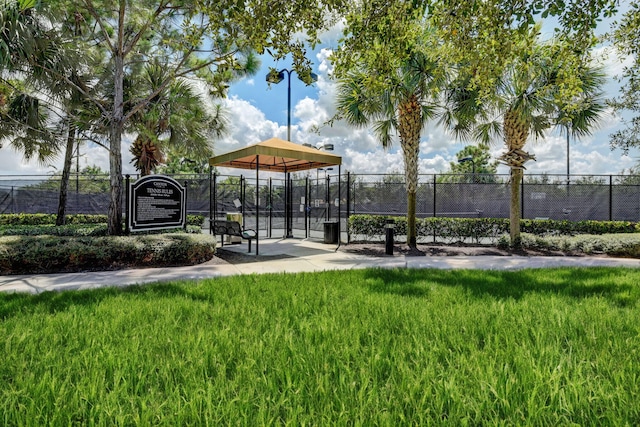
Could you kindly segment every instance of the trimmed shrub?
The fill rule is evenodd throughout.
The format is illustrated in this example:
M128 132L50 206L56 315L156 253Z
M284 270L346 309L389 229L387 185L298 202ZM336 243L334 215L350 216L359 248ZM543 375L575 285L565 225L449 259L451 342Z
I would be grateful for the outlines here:
M433 238L445 243L450 243L470 241L476 243L484 239L489 239L500 244L499 240L500 236L509 231L509 220L502 218L462 218L430 217L416 220L417 238ZM622 221L581 221L575 222L563 220L530 220L526 219L521 221L521 232L537 236L569 236L585 234L592 235L631 233L636 233L640 231L640 227L637 223ZM365 240L375 241L383 238L385 221L391 218L395 221L395 235L400 236L406 236L406 217L399 217L372 215L352 215L349 219L349 232Z
M0 225L55 225L56 221L56 214L0 214ZM83 214L71 214L66 216L66 225L77 224L96 224L107 223L108 219L107 215ZM202 226L204 219L204 215L187 215L186 221L188 226Z
M192 265L204 262L211 259L215 252L215 238L206 234L171 233L165 234L138 236L73 237L43 236L14 236L0 237L0 274L22 274L105 270L131 267L148 267Z

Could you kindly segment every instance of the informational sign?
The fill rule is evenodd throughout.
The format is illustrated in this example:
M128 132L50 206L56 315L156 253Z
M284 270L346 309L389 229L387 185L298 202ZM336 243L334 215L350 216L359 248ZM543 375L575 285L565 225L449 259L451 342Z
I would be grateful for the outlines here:
M129 214L127 220L130 231L153 230L184 227L186 223L186 189L172 178L161 175L149 175L130 184L129 199Z

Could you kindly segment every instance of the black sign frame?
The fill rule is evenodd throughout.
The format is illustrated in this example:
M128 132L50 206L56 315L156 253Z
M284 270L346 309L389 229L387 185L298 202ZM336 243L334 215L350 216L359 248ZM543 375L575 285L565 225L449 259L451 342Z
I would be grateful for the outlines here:
M162 175L149 175L135 181L129 185L127 224L129 231L140 231L182 228L186 227L186 189L172 178Z

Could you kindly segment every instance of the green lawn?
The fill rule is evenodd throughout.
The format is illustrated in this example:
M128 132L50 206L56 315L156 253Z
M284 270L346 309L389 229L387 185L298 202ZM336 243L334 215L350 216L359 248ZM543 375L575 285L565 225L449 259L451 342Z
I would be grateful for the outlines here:
M198 282L34 295L0 293L0 331L3 346L0 367L0 425L81 425L331 425L640 425L640 269L538 269L512 272L418 270L363 270L287 275L239 276Z

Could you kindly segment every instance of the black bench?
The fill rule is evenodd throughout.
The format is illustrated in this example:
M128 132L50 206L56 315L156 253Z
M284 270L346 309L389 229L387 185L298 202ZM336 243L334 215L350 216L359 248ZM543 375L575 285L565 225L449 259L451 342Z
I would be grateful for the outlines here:
M214 235L220 235L222 246L224 246L224 235L241 237L242 238L248 240L248 252L251 252L251 244L252 240L256 239L257 235L256 231L252 229L245 229L243 230L239 222L235 221L221 220L212 220L212 231Z

